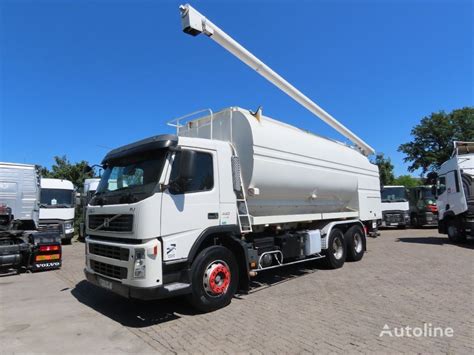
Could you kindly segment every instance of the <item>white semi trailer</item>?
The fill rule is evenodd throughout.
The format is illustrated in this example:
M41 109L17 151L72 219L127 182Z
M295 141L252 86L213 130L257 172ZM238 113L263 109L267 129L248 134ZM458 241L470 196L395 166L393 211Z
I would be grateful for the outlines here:
M454 148L452 158L442 164L438 172L437 186L432 189L437 194L438 217L438 229L440 233L447 234L450 240L455 243L464 241L469 236L474 236L474 142L454 142Z
M232 107L216 113L212 112L190 121L185 117L171 122L177 134L159 135L113 150L103 159L104 173L98 188L87 209L86 228L86 277L90 282L129 298L154 299L182 294L188 295L194 306L203 311L210 311L227 305L237 290L246 291L249 287L249 278L262 271L300 262L324 258L330 268L339 268L348 260L358 261L364 256L367 233L376 233L377 221L381 219L379 169L366 158L374 150L307 98L310 111L319 111L338 131L356 143L354 147L315 135L248 110ZM234 54L245 61L249 53L188 5L181 8L185 32L196 34L205 23L206 33L218 34L225 45L240 49ZM283 86L277 85L285 92L300 98L302 94L285 81L275 73L271 72ZM271 70L259 61L260 73Z

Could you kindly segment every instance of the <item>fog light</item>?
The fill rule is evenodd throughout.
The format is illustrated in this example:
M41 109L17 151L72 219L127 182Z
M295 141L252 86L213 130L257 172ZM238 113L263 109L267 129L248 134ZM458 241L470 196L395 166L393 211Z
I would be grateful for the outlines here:
M145 278L146 273L145 256L145 249L141 248L137 249L135 249L135 253L134 272L134 278Z

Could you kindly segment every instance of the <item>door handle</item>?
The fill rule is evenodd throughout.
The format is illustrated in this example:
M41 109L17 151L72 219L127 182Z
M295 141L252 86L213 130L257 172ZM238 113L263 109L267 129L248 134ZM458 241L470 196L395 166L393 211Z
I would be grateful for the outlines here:
M218 219L218 213L216 212L212 213L208 213L208 219Z

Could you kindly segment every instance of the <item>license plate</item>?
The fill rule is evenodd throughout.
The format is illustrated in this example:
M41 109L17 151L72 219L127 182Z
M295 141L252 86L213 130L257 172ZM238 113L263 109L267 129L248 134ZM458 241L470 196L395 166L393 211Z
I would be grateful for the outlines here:
M390 223L391 226L398 226L398 223Z
M101 278L97 278L99 285L104 288L110 290L112 289L112 282Z

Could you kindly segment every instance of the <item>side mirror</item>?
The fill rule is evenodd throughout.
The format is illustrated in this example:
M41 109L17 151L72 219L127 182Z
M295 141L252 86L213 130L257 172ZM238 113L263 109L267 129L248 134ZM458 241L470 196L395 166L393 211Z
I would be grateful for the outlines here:
M179 171L179 178L182 180L187 180L191 179L194 175L195 174L196 162L196 157L197 155L195 151L191 150L182 150L181 153Z

